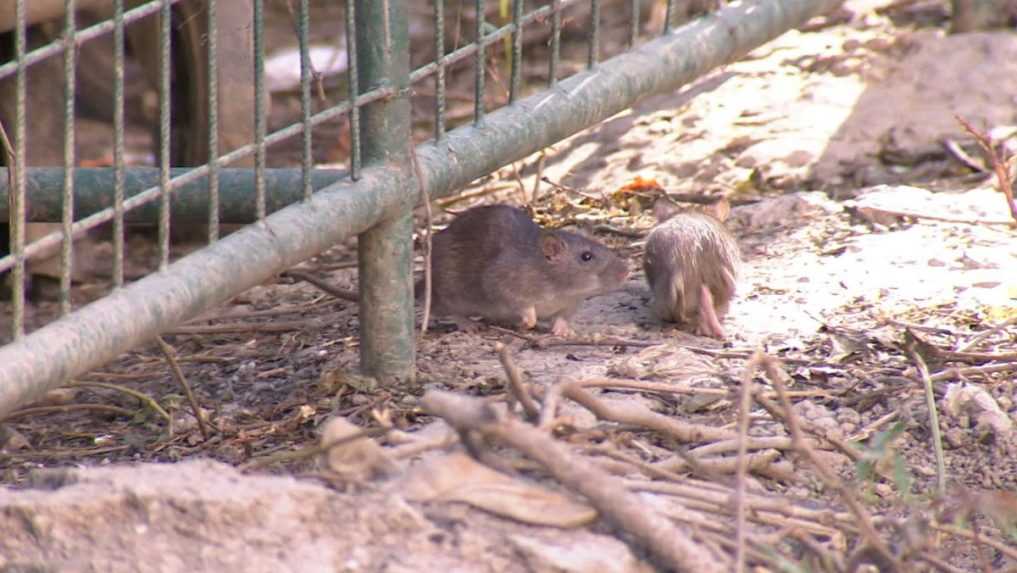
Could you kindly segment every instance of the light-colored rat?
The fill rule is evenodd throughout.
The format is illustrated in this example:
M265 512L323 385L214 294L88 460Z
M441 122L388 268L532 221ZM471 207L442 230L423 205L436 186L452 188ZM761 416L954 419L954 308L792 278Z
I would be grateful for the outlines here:
M583 300L620 288L629 274L626 262L605 246L591 239L567 231L541 229L523 209L505 205L491 205L472 208L458 215L447 228L435 234L432 240L432 309L435 314L451 316L462 324L462 318L480 316L493 321L533 328L540 319L552 319L552 333L561 336L571 333L568 320Z
M740 256L737 242L721 221L726 215L726 203L710 212L694 211L679 213L676 206L662 198L653 206L658 223L647 237L643 264L646 278L653 296L652 310L660 319L691 327L696 334L719 338L726 337L721 322L735 293Z

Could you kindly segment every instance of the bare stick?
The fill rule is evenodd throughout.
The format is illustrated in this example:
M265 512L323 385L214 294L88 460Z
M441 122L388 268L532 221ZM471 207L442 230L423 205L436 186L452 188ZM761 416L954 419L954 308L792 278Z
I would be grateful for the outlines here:
M558 383L553 385L545 391L542 400L542 408L539 420L538 427L545 431L550 431L554 428L558 406L562 397L563 383Z
M706 479L711 479L719 482L726 481L723 476L736 473L740 462L737 458L725 457L717 457L713 458L686 452L673 458L650 464L654 469L673 473L691 470L696 475ZM781 456L780 451L775 449L768 449L760 452L750 453L745 454L745 470L758 473L763 472L783 473L778 469L774 469L773 465Z
M1012 317L1009 319L1004 321L999 324L980 333L978 335L971 339L969 343L959 349L959 352L968 352L974 349L983 341L1008 327L1017 323L1017 317Z
M955 114L954 116L967 132L973 136L986 153L990 161L997 179L998 188L1004 194L1013 223L1017 223L1017 202L1015 202L1007 159L1000 156L988 135L977 130L967 121Z
M956 536L986 544L1013 560L1017 561L1017 549L1012 545L1006 544L985 536L977 536L970 531L955 526L933 523L928 524L932 529Z
M413 142L409 141L409 150L419 188L420 200L423 204L425 212L424 259L424 293L423 314L419 337L423 338L426 334L430 318L432 298L432 251L433 217L430 199Z
M982 164L963 149L959 142L953 139L946 139L942 144L945 150L966 167L977 173L984 173L988 170Z
M905 217L935 221L971 225L993 225L1010 226L1014 224L1013 221L993 219L975 219L934 215L925 213L881 207L874 208L880 213L901 217Z
M247 311L202 315L189 321L188 324L224 320L243 320L253 318L261 318L274 317L306 312L314 310L318 310L334 303L331 301L322 301L317 303L301 304L284 306L270 309Z
M859 531L865 542L881 556L894 566L894 570L900 570L900 565L874 527L870 514L845 485L818 457L812 447L805 438L786 392L780 371L773 359L764 355L761 362L768 379L776 391L784 411L784 421L791 435L795 448L810 464L818 476L829 489L835 491L855 517Z
M663 343L659 340L653 341L648 341L616 338L612 337L595 337L593 338L566 338L542 339L539 338L534 341L534 346L540 348L546 348L566 346L592 346L596 347L605 346L627 346L636 348L657 346Z
M489 185L477 190L467 192L436 200L438 206L444 209L461 202L482 197L496 193L500 191L514 187L514 185L506 182L504 183Z
M6 422L20 417L44 415L51 413L64 412L80 410L89 410L114 414L130 417L136 413L129 410L116 406L101 404L94 404L82 403L80 404L68 404L48 406L38 406L21 408L12 412L1 420L0 422Z
M538 419L540 415L540 410L523 381L522 376L518 367L512 358L509 346L498 342L495 347L498 352L499 358L507 377L512 395L520 402L526 414L528 420L534 421Z
M595 414L599 419L641 426L664 434L684 443L694 443L703 441L732 439L736 437L735 433L726 430L687 423L629 403L614 403L609 405L598 399L585 389L581 381L565 382L563 388L563 395L579 403Z
M425 410L442 418L461 431L476 431L509 445L538 462L561 483L586 497L599 513L621 529L629 533L649 550L668 570L695 572L722 571L726 569L723 557L706 551L667 519L646 508L639 497L627 491L622 483L568 450L545 433L529 425L513 419L498 420L495 412L478 399L465 397L446 392L429 390L420 401Z
M158 403L154 398L142 392L116 384L100 382L84 381L75 381L70 385L77 386L104 388L132 396L140 401L166 420L169 427L169 433L173 435L173 422L172 418Z
M354 302L359 302L359 298L358 293L336 287L313 275L307 272L299 270L292 269L282 273L282 276L304 281L314 286L332 296L339 299Z
M941 382L958 378L970 377L974 375L981 375L1002 372L1007 372L1017 370L1017 363L1004 363L965 368L949 368L930 376L931 382Z
M274 333L304 330L312 330L320 328L325 325L322 321L312 320L299 320L297 321L277 321L265 323L247 323L204 325L184 325L168 330L163 334L174 335L230 334L248 334L256 332L269 333Z
M2 144L7 160L8 189L10 194L9 198L9 202L13 201L14 194L15 180L17 176L17 171L21 166L17 164L15 151L2 122L0 122L0 144ZM13 208L11 212L13 216Z
M175 350L160 337L156 337L156 341L168 363L173 377L182 388L196 418L199 430L202 436L203 440L207 441L210 436L200 407L177 361Z
M547 148L540 150L536 165L536 172L531 193L531 202L532 200L535 204L539 198L540 189L540 185L542 178L547 156Z
M946 475L945 462L942 444L942 437L940 429L933 385L926 363L916 348L917 340L912 333L907 332L909 342L905 344L905 349L915 364L924 386L931 430L936 461L938 493L943 498L946 493Z
M597 202L603 201L603 197L601 197L566 186L555 182L546 177L542 177L542 181L550 185L557 190L563 191L569 193Z
M527 196L526 190L517 162L512 162L511 165L513 177L518 186L520 197L521 204L527 204L530 202Z
M750 422L749 415L752 399L752 381L762 359L762 350L757 350L747 365L742 375L738 414L738 442L737 461L735 477L735 486L731 499L735 511L736 527L735 533L736 547L736 553L735 572L743 573L745 569L746 531L746 509L744 500L747 476L747 453L748 431Z
M796 424L798 428L803 428L818 438L828 443L840 452L855 462L859 461L862 455L857 449L844 440L828 434L827 432L823 431L810 421L796 419ZM763 395L758 392L755 397L757 403L767 411L774 419L782 421L788 425L788 414ZM791 393L786 391L782 394L777 395L790 399Z
M249 461L239 467L240 471L247 472L253 471L279 463L296 461L308 459L322 454L333 448L364 438L372 438L384 435L390 428L379 427L362 430L325 444L317 444L305 447L292 451L287 451L266 455Z

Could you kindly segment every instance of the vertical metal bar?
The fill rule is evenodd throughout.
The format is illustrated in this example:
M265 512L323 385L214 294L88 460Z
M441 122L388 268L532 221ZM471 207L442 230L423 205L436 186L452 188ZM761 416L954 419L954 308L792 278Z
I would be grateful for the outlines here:
M113 151L114 163L114 209L113 232L113 281L115 289L124 285L124 258L125 244L124 211L125 185L125 135L124 108L125 102L124 91L125 75L124 77L125 60L124 0L114 0L114 7L114 147Z
M163 0L161 5L160 26L160 82L159 97L160 119L160 200L159 225L160 271L165 271L168 266L170 253L169 239L170 225L170 210L171 190L169 186L171 150L170 141L171 115L171 36L172 0Z
M475 123L479 123L482 121L485 109L484 108L483 98L485 89L485 75L486 71L485 66L486 59L484 46L482 40L484 34L485 16L485 4L484 0L475 0L476 23L475 30L475 41L477 45L477 50L475 58Z
M437 67L435 79L436 104L435 115L435 141L441 141L445 134L446 120L445 116L446 110L446 72L444 59L445 53L444 22L444 0L434 0L434 6L435 48Z
M556 85L558 80L558 66L560 59L561 12L561 0L552 0L552 11L551 55L549 65L549 86L552 87Z
M26 208L26 155L27 151L26 132L26 88L27 78L25 61L27 25L25 0L16 0L15 11L15 55L17 66L15 103L14 162L15 173L12 216L10 222L10 245L15 258L15 264L12 275L12 336L16 341L24 336L25 289L26 269L24 255Z
M600 26L600 20L601 4L600 0L591 0L591 28L588 49L588 55L587 68L592 69L599 60Z
M298 27L298 37L301 60L301 107L303 127L302 174L302 180L304 199L309 200L312 194L311 171L313 167L312 150L311 101L311 65L309 55L309 43L308 39L309 23L309 0L301 0Z
M360 125L361 109L355 104L356 98L360 95L359 84L358 55L356 33L356 8L357 2L353 0L347 0L346 21L346 39L348 59L348 96L351 106L350 117L350 136L351 142L350 173L351 179L355 181L359 179L361 163L361 132Z
M218 165L219 147L219 89L218 48L218 25L217 6L218 0L210 0L207 9L207 38L206 42L208 79L208 163L209 171L208 176L209 188L208 243L213 243L219 239L220 231L219 167Z
M255 136L256 149L255 156L255 200L257 217L259 222L264 220L266 213L265 165L266 157L265 139L266 131L264 80L264 21L263 0L253 0L253 38L254 60Z
M361 78L365 91L386 83L397 90L394 97L365 106L363 120L365 161L376 164L387 164L394 170L401 170L406 184L403 204L390 211L387 218L358 237L358 262L360 282L360 301L361 367L366 373L386 380L399 379L409 381L414 378L414 327L412 268L412 207L418 198L411 156L412 150L411 111L409 93L409 35L406 3L396 1L356 0L358 43L373 47L358 54Z
M672 20L674 12L674 0L667 0L666 7L664 26L662 34L666 34L669 33L671 29Z
M509 102L512 103L520 94L521 73L522 61L523 29L521 23L524 7L524 0L514 0L512 45L511 72L510 91Z
M65 0L64 53L64 167L62 221L63 237L61 247L60 306L62 314L68 314L71 309L70 291L73 260L73 240L71 231L74 215L75 120L74 114L75 104L75 71L76 47L74 36L76 27L75 18L75 0Z
M631 7L631 23L629 47L635 47L638 41L640 26L640 0L632 0Z

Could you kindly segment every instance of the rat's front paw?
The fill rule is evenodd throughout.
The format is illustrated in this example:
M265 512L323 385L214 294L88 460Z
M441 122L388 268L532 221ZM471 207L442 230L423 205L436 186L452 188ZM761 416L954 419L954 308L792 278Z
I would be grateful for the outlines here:
M553 335L561 337L569 337L575 333L564 317L554 317L552 324L551 331Z
M536 327L538 320L535 306L531 306L523 310L520 320L520 325L523 330L531 330Z

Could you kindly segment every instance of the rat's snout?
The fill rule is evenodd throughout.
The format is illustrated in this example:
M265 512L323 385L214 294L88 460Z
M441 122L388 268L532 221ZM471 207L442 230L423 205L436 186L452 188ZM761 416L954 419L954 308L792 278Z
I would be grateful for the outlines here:
M609 271L607 276L617 284L623 283L629 277L629 270L625 260L619 257L610 265Z
M620 267L618 274L618 281L621 282L625 281L628 277L630 273L628 266L623 263Z

